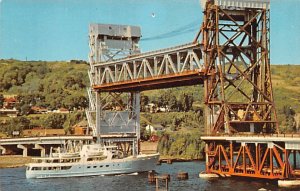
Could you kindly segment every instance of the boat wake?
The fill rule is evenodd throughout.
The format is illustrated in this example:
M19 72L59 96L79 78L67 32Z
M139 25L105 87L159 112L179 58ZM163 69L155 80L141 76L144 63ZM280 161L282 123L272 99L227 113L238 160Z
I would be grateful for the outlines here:
M136 173L132 173L128 174L129 173L125 174L120 174L114 176L128 176L126 175L134 176L138 175L138 172L134 172Z

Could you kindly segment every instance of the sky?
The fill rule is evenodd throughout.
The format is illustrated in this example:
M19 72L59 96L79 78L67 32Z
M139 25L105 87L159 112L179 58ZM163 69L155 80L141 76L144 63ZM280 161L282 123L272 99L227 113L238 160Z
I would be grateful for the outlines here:
M79 59L82 60L88 60L89 47L88 46L88 27L90 23L120 24L127 25L136 25L141 27L142 33L142 39L139 44L142 52L164 48L191 42L194 39L202 21L202 10L199 0L0 0L0 58L5 59L13 58L20 60L44 60L49 61ZM299 56L300 52L300 0L271 0L271 64L300 64Z

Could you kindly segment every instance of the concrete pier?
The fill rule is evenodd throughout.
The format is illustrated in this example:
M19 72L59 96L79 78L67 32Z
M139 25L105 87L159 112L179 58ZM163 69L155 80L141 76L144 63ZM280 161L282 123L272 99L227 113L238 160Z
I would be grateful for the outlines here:
M28 147L24 145L20 144L19 145L18 143L17 148L24 150L22 152L23 157L27 157L28 153Z
M6 148L0 145L0 154L5 154L6 152Z
M42 146L38 144L35 144L35 145L33 149L41 150L40 154L41 153L40 155L41 157L45 157L46 151L45 147Z

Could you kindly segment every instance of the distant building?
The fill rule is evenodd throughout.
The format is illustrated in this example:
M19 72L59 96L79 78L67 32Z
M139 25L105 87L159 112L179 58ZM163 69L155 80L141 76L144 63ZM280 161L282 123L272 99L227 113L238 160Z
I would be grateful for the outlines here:
M57 110L52 111L54 112L52 113L65 113L66 114L71 112L67 109L65 108L61 108Z
M40 128L37 128L33 129L29 129L23 130L23 136L29 136L27 137L38 136L60 136L60 135L62 136L66 134L64 129L50 129L42 128L44 129Z
M12 109L16 106L17 102L17 101L16 97L7 97L5 98L4 99L3 108L6 109Z
M31 109L32 110L34 114L41 114L48 113L48 109L46 108L36 106L32 106Z
M163 107L159 107L154 103L150 103L146 105L145 108L146 112L154 113L161 112L169 112L170 110L168 106L167 105Z
M88 130L88 124L86 120L84 120L80 122L79 123L74 125L72 128L72 134L75 135L85 135L89 133Z
M16 117L17 117L18 113L18 109L17 111L16 108L10 109L6 109L2 108L4 109L0 109L0 116Z
M155 112L170 112L170 110L168 106L164 106L166 107L161 107L157 108L157 111Z
M149 133L150 131L150 134L155 134L159 132L162 132L166 129L160 124L151 124L153 125L148 124L146 127L146 129Z

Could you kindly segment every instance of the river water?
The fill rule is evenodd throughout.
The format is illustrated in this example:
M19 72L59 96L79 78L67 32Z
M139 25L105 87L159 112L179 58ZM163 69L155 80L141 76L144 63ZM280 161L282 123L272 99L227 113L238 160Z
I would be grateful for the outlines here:
M132 175L106 176L100 176L72 178L35 179L26 179L25 174L25 167L20 168L0 169L0 190L3 191L79 191L91 190L108 191L155 191L155 184L149 184L147 179L148 173L143 173ZM191 191L195 190L204 191L232 191L230 190L239 191L256 191L261 188L274 191L275 190L283 191L288 190L299 191L300 188L292 188L286 189L278 188L275 182L269 182L271 181L243 178L220 178L208 180L198 178L199 172L204 170L205 166L204 162L195 161L193 162L184 162L169 164L164 164L156 166L156 172L161 173L167 173L171 175L171 180L169 185L170 191ZM188 172L189 178L188 180L177 180L176 176L179 171Z

